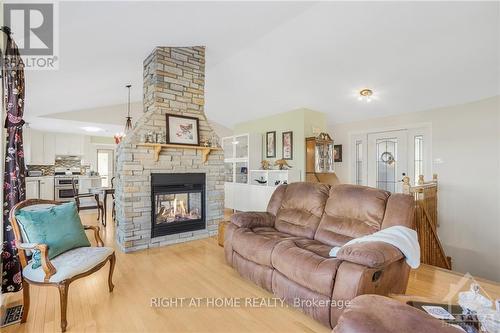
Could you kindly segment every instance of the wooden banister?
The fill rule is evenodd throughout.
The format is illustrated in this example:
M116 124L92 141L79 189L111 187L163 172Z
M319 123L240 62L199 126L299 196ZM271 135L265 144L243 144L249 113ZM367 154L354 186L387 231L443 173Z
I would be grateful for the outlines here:
M438 184L437 175L434 173L432 181L425 182L423 175L420 175L416 186L410 185L410 177L403 177L403 193L413 195L415 202L415 214L416 230L418 235L421 251L421 262L427 264L449 269L451 269L451 258L446 255L439 238L437 230L439 226L438 222L437 205L437 198Z

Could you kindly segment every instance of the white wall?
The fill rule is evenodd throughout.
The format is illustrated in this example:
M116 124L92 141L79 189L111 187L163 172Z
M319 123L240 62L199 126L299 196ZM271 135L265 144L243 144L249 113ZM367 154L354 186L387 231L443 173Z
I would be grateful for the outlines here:
M498 257L500 245L500 96L490 98L465 104L350 123L334 125L330 127L336 144L343 144L343 163L336 163L336 172L341 181L345 183L350 182L349 169L350 152L349 141L349 133L387 127L402 128L413 123L432 123L432 160L441 159L442 163L432 163L433 172L439 175L439 234L447 254L452 257L454 270L467 272L500 282L500 261ZM425 175L428 180L433 175Z

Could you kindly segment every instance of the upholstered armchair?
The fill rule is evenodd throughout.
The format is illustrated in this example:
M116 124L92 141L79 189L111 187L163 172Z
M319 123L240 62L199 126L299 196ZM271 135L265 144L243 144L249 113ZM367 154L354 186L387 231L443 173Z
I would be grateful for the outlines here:
M97 247L78 247L58 255L52 259L49 259L49 246L45 244L25 242L26 236L17 220L16 213L22 210L32 211L51 207L51 206L63 204L57 201L32 199L20 202L10 210L10 221L14 232L16 245L22 269L23 300L24 308L21 323L26 322L30 304L30 285L57 287L60 295L61 329L65 332L67 325L66 315L67 309L68 289L71 282L89 275L99 270L109 261L110 265L108 280L109 293L113 291L114 286L112 280L115 263L115 254L112 248L103 246L103 242L99 235L100 227L83 225L84 229L93 231ZM33 251L40 251L41 267L34 268L29 260L32 256Z

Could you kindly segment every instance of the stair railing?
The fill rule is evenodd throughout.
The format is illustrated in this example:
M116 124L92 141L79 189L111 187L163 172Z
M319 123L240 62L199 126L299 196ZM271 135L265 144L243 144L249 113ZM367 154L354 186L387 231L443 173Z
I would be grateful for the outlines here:
M451 269L451 257L446 256L442 245L439 238L437 230L439 226L437 209L438 191L438 184L437 175L434 173L432 181L424 182L424 175L420 175L416 186L410 185L410 177L403 177L403 193L408 194L413 196L415 200L415 216L416 230L418 235L421 251L421 262L427 264L444 268Z

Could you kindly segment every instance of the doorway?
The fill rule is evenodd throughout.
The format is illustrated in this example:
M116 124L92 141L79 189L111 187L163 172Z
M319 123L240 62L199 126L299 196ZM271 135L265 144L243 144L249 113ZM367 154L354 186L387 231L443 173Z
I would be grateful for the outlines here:
M114 150L110 149L97 149L97 170L101 178L101 186L106 187L111 187L111 179L113 178L114 162Z
M408 176L412 184L416 184L420 175L429 178L431 174L431 125L419 126L400 129L391 129L355 134L351 134L351 153L350 166L351 182L356 184L369 186L397 193L402 193L403 177Z

